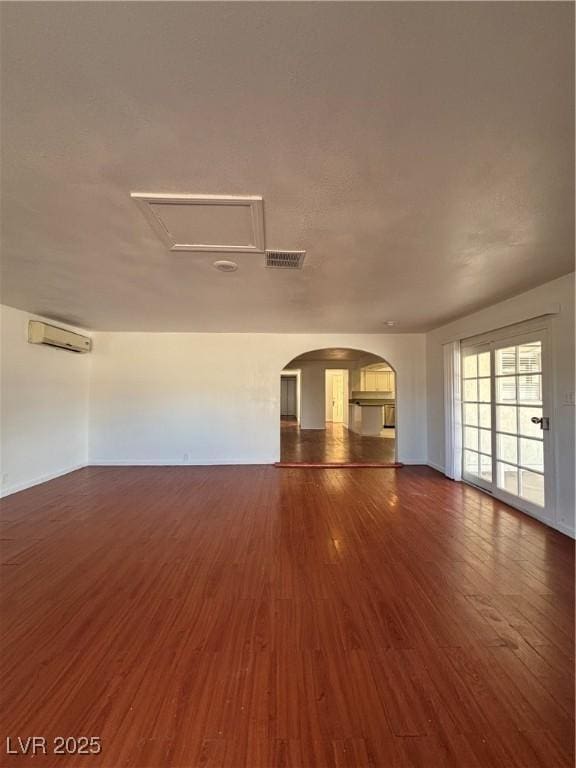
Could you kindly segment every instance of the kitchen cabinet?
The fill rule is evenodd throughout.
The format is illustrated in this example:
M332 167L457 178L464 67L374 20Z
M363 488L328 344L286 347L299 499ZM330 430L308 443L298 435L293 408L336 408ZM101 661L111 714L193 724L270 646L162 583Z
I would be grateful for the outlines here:
M373 391L394 392L394 371L379 371L363 370L361 373L361 387L363 391Z

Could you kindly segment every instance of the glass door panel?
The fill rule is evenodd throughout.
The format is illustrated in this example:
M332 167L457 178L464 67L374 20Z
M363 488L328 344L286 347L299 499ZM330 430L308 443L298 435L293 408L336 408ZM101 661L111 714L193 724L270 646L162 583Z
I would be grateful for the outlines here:
M491 485L493 472L492 461L492 398L491 371L492 365L490 349L485 346L462 351L462 369L463 379L462 394L463 406L462 410L463 430L463 477L471 482L486 487Z
M544 432L539 424L534 422L542 417L542 341L534 341L495 349L496 431L496 487L540 507L545 506L544 479Z
M463 478L488 490L505 501L539 516L550 513L550 490L546 484L546 474L550 468L545 396L545 388L543 360L545 332L539 331L534 333L462 348L462 364Z

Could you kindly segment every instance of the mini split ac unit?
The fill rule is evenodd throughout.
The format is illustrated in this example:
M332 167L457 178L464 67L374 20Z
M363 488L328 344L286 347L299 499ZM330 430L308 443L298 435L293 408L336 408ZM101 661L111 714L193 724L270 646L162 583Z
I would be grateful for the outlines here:
M91 352L91 338L39 321L30 320L28 330L28 339L29 343L38 344L44 344L57 347L71 351L83 353Z

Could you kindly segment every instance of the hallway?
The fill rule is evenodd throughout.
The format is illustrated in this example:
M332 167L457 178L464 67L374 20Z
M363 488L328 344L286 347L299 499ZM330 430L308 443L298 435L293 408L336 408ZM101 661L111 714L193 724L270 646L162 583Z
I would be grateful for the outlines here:
M316 463L351 463L372 462L395 463L395 445L394 428L383 430L382 436L363 436L349 430L342 424L327 422L325 430L301 430L296 420L285 419L281 421L281 462Z

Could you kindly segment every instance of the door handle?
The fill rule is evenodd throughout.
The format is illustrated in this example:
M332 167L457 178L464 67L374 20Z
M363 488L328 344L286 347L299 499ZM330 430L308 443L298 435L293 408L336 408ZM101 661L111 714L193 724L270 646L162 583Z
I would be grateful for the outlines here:
M540 428L544 431L548 431L550 427L549 426L549 417L542 417L540 418L536 417L532 417L530 421L534 424L540 424Z

